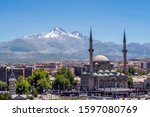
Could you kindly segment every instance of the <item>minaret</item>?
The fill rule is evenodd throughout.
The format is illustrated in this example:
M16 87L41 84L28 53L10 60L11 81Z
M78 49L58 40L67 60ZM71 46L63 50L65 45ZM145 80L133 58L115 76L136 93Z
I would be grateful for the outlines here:
M123 44L123 51L122 49L123 55L123 70L126 71L126 67L127 61L126 57L127 53L126 42L126 35L124 30Z
M89 44L89 54L90 68L90 77L94 76L93 75L93 53L94 49L93 48L93 44L92 33L92 29L90 29L90 33Z

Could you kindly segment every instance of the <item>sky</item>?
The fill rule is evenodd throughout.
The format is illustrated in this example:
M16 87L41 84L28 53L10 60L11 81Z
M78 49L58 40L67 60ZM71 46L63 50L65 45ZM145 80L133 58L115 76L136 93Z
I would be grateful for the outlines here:
M48 32L55 27L60 27L69 32L78 31L88 36L89 34L90 27L92 27L93 33L93 39L98 40L105 42L109 42L122 43L124 28L126 32L127 42L150 43L150 0L0 0L0 41L8 41L23 36L36 33Z

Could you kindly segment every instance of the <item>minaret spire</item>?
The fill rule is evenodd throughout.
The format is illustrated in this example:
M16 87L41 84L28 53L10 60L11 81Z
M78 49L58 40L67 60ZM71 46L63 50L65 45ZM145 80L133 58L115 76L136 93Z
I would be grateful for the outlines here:
M122 49L123 55L123 70L126 71L126 70L127 58L126 60L127 54L126 41L126 34L124 29L123 43L123 51Z
M90 77L94 76L93 75L93 53L94 49L93 48L93 44L92 33L92 29L90 27L90 32L89 45L89 53L90 67Z
M124 31L123 43L126 44L126 37L125 28Z

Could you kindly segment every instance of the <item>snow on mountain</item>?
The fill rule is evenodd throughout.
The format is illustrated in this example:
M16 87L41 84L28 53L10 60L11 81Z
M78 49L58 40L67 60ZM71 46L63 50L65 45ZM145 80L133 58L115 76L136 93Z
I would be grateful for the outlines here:
M75 31L71 33L77 37L82 38L88 38L79 32L77 31Z
M43 37L44 38L48 39L53 38L64 38L62 37L67 36L67 32L64 30L60 28L57 27L53 29L53 30L49 32L44 34Z
M16 62L21 61L19 62L34 61L55 60L63 60L68 59L66 60L77 59L87 59L88 57L88 48L89 42L88 37L84 35L77 31L72 32L68 32L60 28L57 27L46 33L41 33L37 34L29 35L6 42L0 42L0 61L9 62L15 60ZM97 40L93 40L94 53L94 55L101 54L102 54L106 56L112 60L117 60L122 59L122 45L108 42L104 42ZM150 57L150 43L143 44L135 43L131 43L127 45L128 53L128 59L133 58ZM29 57L30 55L30 59L29 61Z
M85 36L79 32L77 31L71 32L73 33L67 32L65 30L58 27L55 28L50 31L51 32L37 34L29 35L22 37L20 38L23 39L31 39L29 40L36 39L56 39L60 40L71 39L83 39L87 36Z

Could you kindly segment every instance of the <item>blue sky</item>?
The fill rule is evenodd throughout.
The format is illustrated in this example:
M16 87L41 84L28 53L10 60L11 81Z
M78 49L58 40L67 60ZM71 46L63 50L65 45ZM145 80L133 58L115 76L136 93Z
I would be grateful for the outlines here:
M14 39L25 35L50 31L53 28L57 26L71 32L77 30L86 35L89 35L89 29L92 25L94 39L107 42L112 41L116 43L122 43L123 33L125 27L127 38L127 43L134 42L138 42L143 43L150 42L150 0L0 0L0 41L6 41Z

